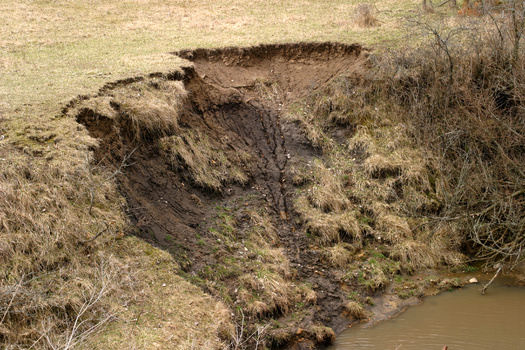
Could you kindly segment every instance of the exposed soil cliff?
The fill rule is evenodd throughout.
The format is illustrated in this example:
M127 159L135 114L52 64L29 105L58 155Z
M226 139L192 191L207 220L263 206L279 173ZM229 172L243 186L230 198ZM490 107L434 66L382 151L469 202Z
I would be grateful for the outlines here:
M170 252L181 266L184 276L229 305L242 326L229 336L234 347L249 346L260 342L270 347L309 348L333 341L335 333L352 323L370 316L364 304L374 305L373 296L392 282L392 276L403 270L398 261L412 257L418 248L407 223L389 214L390 203L398 201L407 178L403 163L389 164L366 163L375 155L369 145L352 140L360 120L344 115L334 87L344 88L345 102L357 93L367 66L367 51L360 46L329 43L311 44L264 45L250 48L182 51L175 54L194 62L180 72L121 81L104 87L98 94L73 101L65 112L74 115L101 144L94 151L100 165L116 169L121 191L127 199L127 210L136 235ZM350 192L358 185L352 166L394 196L382 195L373 203L367 203L358 196L368 196L368 190ZM312 121L298 121L299 117L307 119L313 96L323 99L322 108L341 115L322 128ZM408 294L389 308L397 308L422 292L412 284ZM396 255L387 248L405 240L410 243L401 255ZM367 183L364 188L372 190L375 183Z

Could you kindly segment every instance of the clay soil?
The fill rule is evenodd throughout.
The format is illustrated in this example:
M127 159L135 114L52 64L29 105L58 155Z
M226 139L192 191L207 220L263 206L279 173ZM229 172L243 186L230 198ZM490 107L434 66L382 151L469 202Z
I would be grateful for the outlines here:
M243 233L252 225L246 214L246 208L266 208L277 231L278 240L269 243L284 253L294 273L292 280L310 285L316 294L316 301L298 318L287 317L290 313L278 311L249 318L248 322L258 322L264 318L273 318L285 326L287 334L272 347L299 348L313 348L332 341L332 336L320 337L302 330L314 324L330 327L337 333L357 320L345 314L343 306L351 286L345 285L305 230L292 206L295 190L290 169L321 155L321 151L311 146L300 127L282 119L289 108L341 75L358 79L366 68L367 51L358 45L324 44L290 44L211 50L201 49L174 53L194 64L167 79L182 80L189 94L179 116L179 127L185 130L201 130L213 144L221 144L226 155L247 154L250 160L242 163L242 169L249 177L245 184L228 183L219 191L212 191L195 184L187 167L173 165L159 147L159 137L150 134L137 145L126 132L127 125L89 112L80 113L76 118L101 142L94 155L101 163L113 167L122 163L124 157L136 148L118 176L121 191L127 202L126 209L133 224L133 233L171 253L182 267L180 273L189 278L201 275L206 266L217 266L226 257L234 257L240 261L256 258L243 250ZM223 244L209 231L224 210L235 219L237 246ZM232 287L224 293L235 299L235 277L225 283ZM225 297L204 283L202 287L219 298ZM132 80L105 87L100 95L120 84L129 84Z

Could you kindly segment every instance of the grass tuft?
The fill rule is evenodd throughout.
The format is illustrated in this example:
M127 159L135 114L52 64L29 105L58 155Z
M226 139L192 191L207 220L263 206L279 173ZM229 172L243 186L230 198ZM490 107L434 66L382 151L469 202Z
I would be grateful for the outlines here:
M161 136L169 135L175 132L178 128L178 115L187 93L181 81L177 81L159 80L155 79L150 81L144 81L127 86L125 90L118 89L114 91L113 100L114 108L116 108L123 117L129 118L135 138L139 140L151 134Z
M314 338L318 343L323 344L332 344L335 340L335 333L332 328L320 325L315 325L310 327L306 330L311 334L312 334Z
M254 276L250 274L245 274L241 279L241 289L238 295L238 301L243 305L243 309L253 316L263 316L287 314L299 300L300 294L298 288L292 283L286 280L279 274L269 271L259 269Z
M326 254L329 261L335 266L339 268L345 268L351 261L353 257L356 247L347 243L343 242L335 245L332 247L326 248Z
M366 317L366 313L364 309L358 302L354 301L350 301L345 304L345 310L348 312L351 317L358 319L362 319Z

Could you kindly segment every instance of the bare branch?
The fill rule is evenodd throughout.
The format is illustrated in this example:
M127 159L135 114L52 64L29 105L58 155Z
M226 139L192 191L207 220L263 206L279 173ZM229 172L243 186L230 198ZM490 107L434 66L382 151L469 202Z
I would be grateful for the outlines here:
M87 243L95 240L96 239L109 229L109 226L105 222L106 228L97 233L95 236L89 239L80 241L80 243Z
M20 279L15 286L15 289L12 296L10 301L5 311L1 320L0 321L0 325L2 324L10 308L17 293L19 288L20 287L25 276L25 273Z
M486 294L485 293L485 292L490 285L496 278L502 269L503 267L503 263L501 263L497 271L490 281L480 290L482 295Z

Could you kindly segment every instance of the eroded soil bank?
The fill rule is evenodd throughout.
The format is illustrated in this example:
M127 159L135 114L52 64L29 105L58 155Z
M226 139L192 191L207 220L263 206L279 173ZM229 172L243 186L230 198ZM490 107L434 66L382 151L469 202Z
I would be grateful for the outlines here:
M325 93L336 81L343 81L348 96L355 94L367 69L367 51L359 45L324 43L269 45L246 48L183 51L175 53L193 63L172 75L157 74L106 85L97 95L84 97L72 102L64 112L75 117L101 144L94 150L97 166L115 169L134 234L170 252L180 265L179 273L229 305L238 323L246 322L242 346L254 347L257 342L271 348L311 349L333 341L335 334L351 324L370 317L372 306L380 304L379 313L385 315L417 300L428 285L448 288L459 283L438 278L416 281L392 277L404 271L398 260L388 256L384 243L398 239L381 237L381 225L399 226L398 233L405 228L386 214L371 224L369 217L378 217L353 195L319 204L307 192L333 188L315 176L335 168L318 165L325 155L325 147L312 141L313 130L287 116L291 114L301 115L309 96ZM393 195L400 195L401 181L387 182L402 176L402 165L382 167L378 166L365 173L376 181L392 187ZM345 148L356 131L357 123L338 120L327 134L329 143ZM344 151L350 163L365 167L372 154L361 145ZM304 196L320 220L306 219L300 208ZM382 303L382 293L389 284L393 291L388 305ZM328 112L337 111L338 105L328 97L324 107ZM241 332L236 330L224 330L223 337L235 345L232 335ZM386 197L385 203L396 201Z

